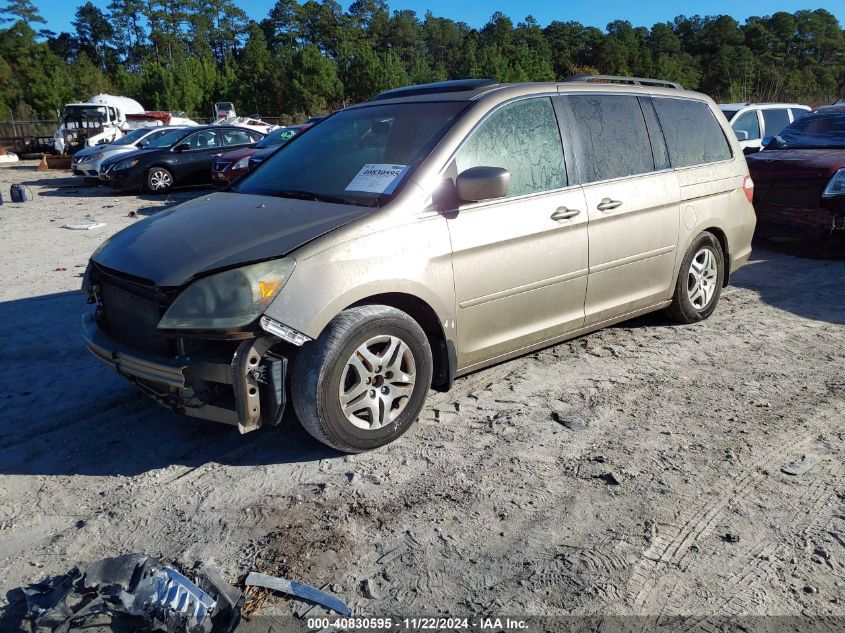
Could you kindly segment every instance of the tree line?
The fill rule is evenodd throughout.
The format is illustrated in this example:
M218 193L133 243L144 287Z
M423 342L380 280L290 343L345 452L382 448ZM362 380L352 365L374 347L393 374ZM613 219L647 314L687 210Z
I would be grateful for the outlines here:
M241 114L261 113L291 120L324 113L370 98L379 91L399 86L458 78L487 77L503 82L556 80L580 73L644 76L676 81L706 93L718 101L794 101L815 105L845 97L845 32L834 15L822 8L748 18L742 25L730 16L681 16L648 28L614 20L603 30L560 18L543 27L531 15L516 23L497 11L481 29L427 12L422 17L409 10L391 10L385 0L355 0L346 11L336 0L278 0L265 18L254 22L231 0L112 0L104 11L88 1L77 8L71 30L56 33L43 28L45 22L31 0L10 0L0 11L0 119L53 118L63 104L103 92L133 97L148 109L183 110L196 117L209 116L214 101L233 101Z

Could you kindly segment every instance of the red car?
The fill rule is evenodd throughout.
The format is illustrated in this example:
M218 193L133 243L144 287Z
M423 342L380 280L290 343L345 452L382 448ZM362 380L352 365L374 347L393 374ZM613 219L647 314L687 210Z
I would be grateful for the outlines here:
M212 182L219 184L226 185L230 184L249 171L249 160L255 153L268 148L273 148L284 144L294 137L313 125L313 123L283 127L273 131L258 143L249 147L231 151L221 155L213 162L211 170Z
M845 252L845 140L845 105L821 107L806 114L789 125L776 137L764 139L764 151L748 156L747 161L754 184L754 205L758 220L758 233L765 237L788 238L813 247L816 254L824 254L832 251Z

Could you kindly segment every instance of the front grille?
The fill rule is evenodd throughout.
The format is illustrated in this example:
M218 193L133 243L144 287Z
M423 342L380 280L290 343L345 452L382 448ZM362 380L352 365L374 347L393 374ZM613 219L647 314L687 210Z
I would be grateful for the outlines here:
M157 325L173 298L152 286L137 282L98 268L93 276L100 289L100 325L109 336L135 350L155 355L171 357L176 354L175 341L159 333Z

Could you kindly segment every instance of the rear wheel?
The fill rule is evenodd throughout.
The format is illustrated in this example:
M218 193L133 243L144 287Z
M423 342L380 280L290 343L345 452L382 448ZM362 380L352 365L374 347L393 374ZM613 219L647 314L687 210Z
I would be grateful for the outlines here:
M680 323L693 323L708 318L716 308L724 281L724 255L720 242L712 233L702 232L693 241L681 265L672 302L667 311L670 317Z
M306 431L321 442L339 450L352 453L373 449L393 441L407 431L419 415L431 384L433 364L431 352L426 335L417 323L406 313L387 306L373 305L356 307L346 310L333 319L318 339L303 346L296 359L291 378L291 396L296 413Z
M163 167L154 167L147 171L145 184L147 191L154 193L164 193L169 191L173 186L174 182L173 177L170 171Z

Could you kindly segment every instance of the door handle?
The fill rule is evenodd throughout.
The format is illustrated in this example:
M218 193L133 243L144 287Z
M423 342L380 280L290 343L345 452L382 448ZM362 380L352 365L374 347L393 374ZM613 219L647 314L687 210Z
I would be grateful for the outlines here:
M622 202L617 200L613 200L609 198L605 198L597 205L597 209L601 211L606 211L610 210L615 209L622 205Z
M561 206L550 216L552 220L559 221L569 219L574 217L580 214L580 210L574 209L569 209L565 206Z

